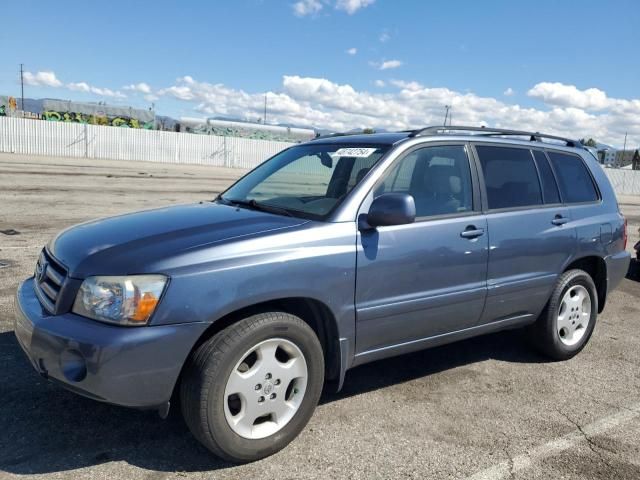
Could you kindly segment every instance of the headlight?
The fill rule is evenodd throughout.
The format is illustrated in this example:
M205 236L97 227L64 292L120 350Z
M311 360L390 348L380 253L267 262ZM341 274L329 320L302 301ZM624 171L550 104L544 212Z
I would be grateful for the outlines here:
M74 313L96 320L124 325L142 325L146 324L156 308L167 282L167 277L160 275L137 275L135 276L99 276L89 277L83 282L77 295L72 309Z

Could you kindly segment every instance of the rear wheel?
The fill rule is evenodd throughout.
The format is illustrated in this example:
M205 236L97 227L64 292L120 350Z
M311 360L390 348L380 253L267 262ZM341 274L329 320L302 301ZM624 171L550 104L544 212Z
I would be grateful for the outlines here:
M324 379L324 362L322 348L313 330L299 318L282 312L271 312L248 317L218 333L199 347L189 360L181 386L181 400L183 415L192 433L208 448L218 456L236 462L252 461L271 455L284 447L298 435L312 415L320 396Z
M563 360L571 358L581 351L587 343L595 326L598 309L598 300L596 287L589 274L579 269L575 269L566 272L560 277L547 305L538 319L531 329L533 344L543 353L557 360Z

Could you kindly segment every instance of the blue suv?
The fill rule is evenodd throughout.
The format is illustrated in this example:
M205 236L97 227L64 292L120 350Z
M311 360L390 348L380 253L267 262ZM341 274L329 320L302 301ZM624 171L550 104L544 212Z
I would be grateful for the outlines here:
M253 461L278 451L294 439L310 419L325 384L340 390L347 370L367 362L513 327L526 327L533 345L555 360L569 359L586 346L609 294L625 276L631 256L626 252L626 224L609 181L591 153L575 141L536 133L473 127L433 127L409 132L329 136L288 148L255 168L213 201L151 210L88 222L60 232L40 253L34 276L23 282L17 291L15 333L36 371L75 392L102 401L137 408L154 408L166 417L171 401L179 401L186 423L197 438L216 455L237 462Z

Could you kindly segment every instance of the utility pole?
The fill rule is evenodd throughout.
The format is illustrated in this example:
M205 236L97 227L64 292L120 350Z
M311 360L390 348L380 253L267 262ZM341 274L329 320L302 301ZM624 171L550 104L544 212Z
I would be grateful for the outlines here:
M265 93L264 98L264 107L263 124L265 124L266 126L267 120L267 93Z
M449 105L445 105L445 115L444 119L443 126L446 126L447 122L447 119L449 115L449 111L451 107Z
M627 133L629 132L625 132L625 136L623 148L622 157L619 166L620 168L623 167L624 159L626 151Z
M21 62L20 67L20 73L21 93L21 103L22 117L24 118L25 107L24 102L24 74L23 65Z

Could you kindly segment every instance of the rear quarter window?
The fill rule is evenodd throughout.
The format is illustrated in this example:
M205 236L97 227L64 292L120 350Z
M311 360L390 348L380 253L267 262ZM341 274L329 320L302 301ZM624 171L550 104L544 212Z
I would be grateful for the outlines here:
M574 203L593 202L599 199L597 191L590 173L583 161L579 156L557 152L549 151L548 155L558 180L563 199L565 203Z
M540 151L533 151L535 160L540 176L543 189L544 200L545 204L553 204L560 203L560 198L558 188L552 170L544 153Z

